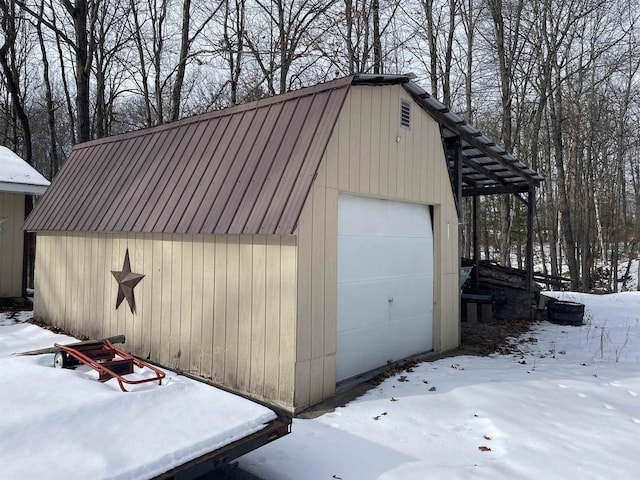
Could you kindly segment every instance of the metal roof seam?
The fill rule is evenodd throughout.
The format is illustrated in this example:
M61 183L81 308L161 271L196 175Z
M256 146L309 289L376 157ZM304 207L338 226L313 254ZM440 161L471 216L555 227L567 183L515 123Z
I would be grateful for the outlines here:
M182 141L174 154L174 158L168 159L167 162L172 165L161 179L162 191L157 199L156 204L151 212L147 221L149 223L148 230L157 231L172 233L176 232L166 229L166 225L171 218L176 206L175 202L172 203L171 200L183 177L187 174L192 156L198 148L202 139L202 133L207 126L202 123L192 123L193 130L189 141Z
M167 229L167 226L176 211L178 201L172 201L177 190L185 191L178 187L188 180L184 177L189 177L192 172L192 159L199 150L204 138L203 134L207 126L205 122L194 123L195 129L193 135L193 142L189 142L180 155L181 159L176 163L176 167L158 202L162 204L154 210L156 219L151 229L157 231L176 233L175 229ZM173 183L172 188L169 183ZM189 147L193 147L189 151Z
M211 207L204 221L205 226L205 230L211 233L226 233L226 231L221 231L219 225L225 206L228 200L226 193L232 194L235 181L230 176L238 162L238 158L242 150L244 141L246 138L257 111L262 109L257 109L243 112L239 127L236 131L233 139L227 150L228 155L223 160L221 167L224 165L225 170L219 170L222 176L218 182L218 187L212 202ZM248 124L246 128L242 128L243 123ZM214 182L217 180L215 176Z
M295 198L293 190L287 204L287 208L283 213L283 217L287 211L288 215L286 222L289 226L285 233L291 234L295 231L299 217L303 207L311 193L311 187L323 157L324 152L334 130L341 110L349 90L348 86L340 89L335 89L329 92L329 98L324 104L314 138L309 146L309 150L315 146L315 151L311 161L302 164L299 175L305 176L304 182L308 182L309 187L300 189ZM316 135L320 137L318 142L314 142ZM293 196L293 204L289 205L291 200ZM337 112L333 115L331 111Z
M254 171L254 167L251 161L254 150L259 143L265 129L265 125L271 106L256 110L262 114L262 118L257 121L252 122L251 128L247 129L245 136L245 140L250 132L257 131L249 147L242 145L239 151L246 150L242 164L238 165L237 158L232 167L239 166L239 170L233 181L230 194L223 196L224 200L219 219L220 228L224 231L231 233L242 233L234 231L234 222L239 208L246 193L252 176L250 172ZM245 181L246 187L242 188ZM256 160L260 157L257 155ZM244 178L249 175L248 179ZM259 122L260 125L255 125Z
M283 106L278 113L274 128L272 132L272 137L277 128L284 128L281 137L280 135L277 142L268 142L269 151L269 155L265 157L267 160L264 167L264 177L257 192L255 201L248 212L244 227L242 228L243 233L254 232L259 233L264 219L264 213L268 210L272 197L268 191L272 181L272 171L276 163L283 142L285 138L285 134L288 130L293 116L293 111L281 122L280 120L287 109ZM263 199L261 203L257 201L267 195L268 202ZM286 106L291 107L292 103ZM263 212L259 211L263 208Z
M353 81L354 75L340 78L323 83L304 87L297 90L277 95L270 97L266 97L255 101L243 104L235 105L217 110L194 115L172 122L164 123L116 135L88 141L74 146L77 150L88 148L101 144L119 141L140 135L145 135L172 129L190 124L233 115L246 111L268 106L275 103L285 102L291 99L313 94L317 91L325 90L331 88L335 85L345 85L349 84Z
M213 124L217 127L218 119L212 120L200 123L204 131L196 147L193 151L190 157L187 165L167 203L168 206L173 206L166 216L167 218L161 230L176 233L188 233L187 230L180 230L178 227L182 222L185 215L185 208L189 204L185 205L183 199L192 197L195 191L194 183L197 183L201 178L198 174L205 163L206 153L209 149L214 136L206 134Z
M285 216L289 202L295 188L295 182L299 179L305 162L301 160L299 166L293 168L292 176L293 178L293 188L284 190L288 193L283 201L284 208L278 210L280 214L275 222L276 227L275 229L276 233L283 233L283 229L286 233L290 233L293 227L287 228L282 226L282 221ZM330 99L329 101L323 102L320 115L314 129L309 135L309 142L304 151L303 160L307 159L310 149L313 144L313 139L321 123L322 118ZM314 103L313 101L306 113L304 121L306 123L312 112L312 108ZM305 196L305 200L310 193L311 189L309 188ZM314 100L319 97L314 96ZM299 203L304 204L304 200ZM313 156L310 160L314 160ZM282 179L287 180L283 176Z
M135 217L135 221L129 229L135 231L146 231L149 214L155 206L158 196L161 193L159 187L170 162L164 160L173 155L179 144L187 132L186 131L189 127L182 129L178 128L173 130L169 135L171 135L168 148L156 159L153 159L158 168L148 170L147 173L152 173L149 175L145 174L144 176L147 180L144 195L141 196L140 203L136 203L136 208L134 214L136 209L138 213Z
M247 186L239 202L237 210L232 223L235 227L233 231L239 233L247 233L247 226L253 210L260 198L260 194L270 168L276 156L269 158L267 155L269 148L270 141L278 119L283 111L282 103L273 106L269 110L265 123L269 117L273 119L268 121L270 125L274 125L269 132L263 149L261 149L257 158L257 163L249 180Z
M200 167L200 176L190 195L181 198L181 203L185 203L182 208L184 212L183 216L176 226L176 231L183 231L191 233L199 233L199 230L193 228L193 224L196 214L201 211L203 203L212 181L219 167L220 146L223 145L225 153L228 145L226 132L232 124L233 116L227 116L222 118L211 119L208 124L214 128L210 133L210 138L209 143L205 152L208 152L206 163Z
M153 164L157 157L158 152L162 151L165 145L173 137L170 135L163 135L157 131L152 134L144 138L148 139L137 164L139 165L138 175L135 182L136 188L132 189L123 196L117 206L120 210L119 217L113 226L114 229L125 231L128 230L133 230L137 217L136 209L145 194L148 185L151 180ZM115 208L115 204L108 208Z
M222 130L215 149L209 162L214 167L205 170L205 175L199 185L188 205L187 209L193 211L187 232L203 232L204 224L208 211L213 206L213 201L210 197L209 192L211 191L224 159L231 144L234 134L240 124L241 115L233 115L228 117L228 121L224 125L224 130Z
M111 175L113 176L98 174L102 184L93 193L93 198L85 214L86 218L85 223L87 229L93 223L92 229L97 228L100 223L101 219L94 213L106 203L110 205L104 213L104 217L108 215L109 210L117 200L119 192L124 188L124 182L118 180L122 179L120 178L129 176L131 171L136 169L137 166L135 161L129 161L125 168L124 172L119 170L119 176ZM122 142L118 149L122 150L122 155L114 155L114 159L123 158L122 162L125 163L126 153L132 151L132 156L144 143L141 136L140 138L133 140L134 145L133 149L129 142ZM109 158L108 153L111 150L106 147L103 155ZM115 196L114 200L106 200L111 195ZM111 159L102 162L109 164ZM120 151L116 148L116 152ZM103 168L100 172L104 172Z
M42 222L44 226L49 226L53 224L54 218L62 213L61 208L56 208L54 204L47 201L46 198L56 198L57 194L59 190L66 193L66 191L73 187L73 182L62 183L56 182L52 182L51 186L47 190L35 209L25 223L25 228L29 228L33 224L37 224L38 221ZM67 162L62 167L57 176L70 175L79 168L78 162L74 163ZM60 197L64 199L65 195Z
M111 228L116 231L123 230L129 219L131 214L134 209L134 198L138 198L142 195L143 191L140 187L140 180L146 178L140 173L150 168L152 161L150 157L150 152L160 148L165 143L160 139L161 135L157 132L149 136L141 137L147 139L140 154L132 155L135 160L133 168L127 172L131 175L136 174L129 188L124 191L122 195L115 199L107 209L105 213L105 217L109 217L107 221ZM132 140L127 140L122 143L128 144ZM156 146L160 143L160 146Z
M281 162L272 164L280 170L279 174L273 176L272 191L269 195L269 200L263 216L260 228L260 233L275 233L277 226L277 219L272 218L277 214L277 206L280 202L279 189L285 179L292 156L296 148L299 138L300 133L303 132L304 121L309 111L304 112L300 107L301 102L309 102L309 108L313 99L307 96L302 98L297 99L296 107L292 113L286 133L282 140L278 153L283 153L285 156ZM300 116L304 117L302 119L296 118Z

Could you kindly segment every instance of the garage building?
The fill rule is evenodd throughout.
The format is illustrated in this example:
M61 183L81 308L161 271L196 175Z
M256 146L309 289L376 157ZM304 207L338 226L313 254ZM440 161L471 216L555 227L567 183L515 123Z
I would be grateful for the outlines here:
M335 394L336 383L419 352L451 350L459 344L459 272L457 200L461 183L491 181L503 174L489 172L481 164L471 173L450 158L453 151L461 157L472 148L451 150L452 140L485 141L463 122L445 126L454 117L406 76L355 75L294 92L160 126L77 145L52 186L24 226L37 233L35 317L77 335L99 338L125 333L127 349L138 355L189 372L239 393L296 412ZM479 146L505 171L516 171L517 180L530 185L533 172L513 159L489 142ZM128 272L138 275L125 296L122 284Z

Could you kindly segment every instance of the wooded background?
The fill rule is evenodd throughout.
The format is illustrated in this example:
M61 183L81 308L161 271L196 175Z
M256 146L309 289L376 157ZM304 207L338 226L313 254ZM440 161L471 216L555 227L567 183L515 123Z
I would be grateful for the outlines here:
M59 170L74 144L272 95L354 73L416 73L423 87L546 177L537 197L535 253L544 273L570 276L572 290L618 289L613 273L637 255L640 235L640 151L638 125L640 119L639 44L636 33L640 9L637 0L51 0L0 0L1 34L0 140L51 179ZM525 243L526 211L511 195L481 198L483 258L497 260L504 265L522 266ZM470 255L469 229L471 208L465 208L464 253Z

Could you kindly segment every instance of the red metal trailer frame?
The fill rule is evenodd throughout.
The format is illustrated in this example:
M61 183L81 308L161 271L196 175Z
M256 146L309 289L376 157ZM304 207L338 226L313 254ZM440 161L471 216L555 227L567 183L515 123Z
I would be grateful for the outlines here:
M115 347L109 340L105 340L75 346L55 344L56 348L60 351L54 360L54 365L58 367L68 367L82 363L97 371L99 375L99 381L104 382L115 377L123 393L128 391L123 384L133 385L157 381L160 386L166 374L160 369ZM150 369L156 375L148 378L133 380L123 377L134 372L134 366Z

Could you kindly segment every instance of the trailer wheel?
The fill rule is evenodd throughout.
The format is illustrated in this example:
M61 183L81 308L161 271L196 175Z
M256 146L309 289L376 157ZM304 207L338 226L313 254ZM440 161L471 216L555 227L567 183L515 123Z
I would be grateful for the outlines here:
M68 366L68 356L65 352L59 351L55 353L54 360L54 367L57 368L64 368Z

